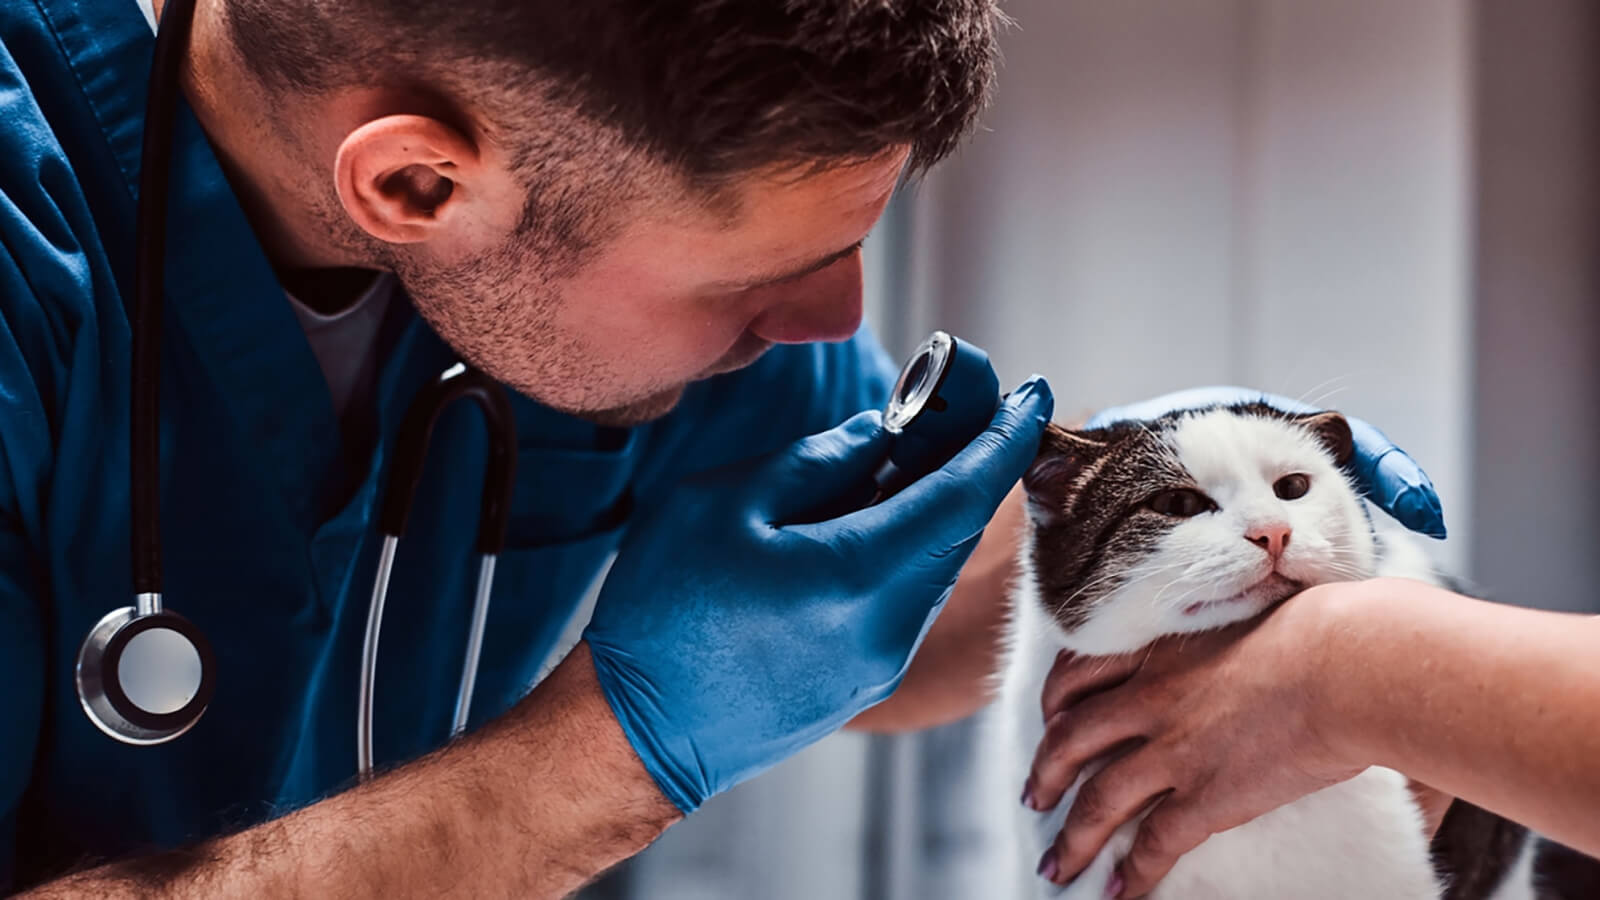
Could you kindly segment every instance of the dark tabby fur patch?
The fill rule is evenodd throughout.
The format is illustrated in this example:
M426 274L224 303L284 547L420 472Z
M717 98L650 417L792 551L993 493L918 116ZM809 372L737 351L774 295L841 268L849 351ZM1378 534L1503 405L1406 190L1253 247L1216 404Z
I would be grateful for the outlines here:
M1166 429L1157 424L1148 430L1133 426L1122 426L1074 435L1053 425L1047 433L1039 456L1023 480L1036 512L1036 528L1032 552L1041 598L1064 628L1073 629L1086 621L1097 598L1121 585L1125 573L1151 552L1158 540L1175 526L1174 520L1143 508L1144 502L1154 491L1188 485L1188 478L1162 437ZM1082 588L1094 583L1093 591Z
M1447 888L1441 900L1486 900L1502 882L1515 864L1529 836L1526 828L1464 801L1457 800L1452 803L1433 839L1431 852L1436 871L1445 879Z
M1563 845L1548 841L1541 841L1535 861L1535 883L1537 900L1595 900L1600 897L1600 861Z
M1530 836L1526 828L1460 799L1454 800L1433 839L1431 851L1436 870L1446 879L1447 889L1441 900L1487 900L1510 873ZM1540 900L1600 900L1600 861L1567 847L1532 835L1536 843L1534 861L1535 896Z

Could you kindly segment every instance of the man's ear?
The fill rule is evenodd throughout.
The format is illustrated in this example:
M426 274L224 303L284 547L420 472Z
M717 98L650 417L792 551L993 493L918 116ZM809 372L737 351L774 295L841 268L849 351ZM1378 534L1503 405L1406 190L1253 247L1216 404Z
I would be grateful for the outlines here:
M1036 515L1052 515L1064 508L1069 495L1074 492L1077 479L1084 469L1102 457L1110 445L1106 441L1050 423L1046 428L1036 458L1024 475L1022 481Z
M360 228L379 240L395 245L428 241L464 202L458 189L459 183L476 175L482 164L479 152L471 140L458 129L436 118L408 114L384 116L367 122L348 134L338 147L334 169L337 193L346 211Z
M1340 413L1328 411L1296 417L1296 422L1311 432L1333 457L1337 466L1345 466L1354 455L1353 435L1347 420Z

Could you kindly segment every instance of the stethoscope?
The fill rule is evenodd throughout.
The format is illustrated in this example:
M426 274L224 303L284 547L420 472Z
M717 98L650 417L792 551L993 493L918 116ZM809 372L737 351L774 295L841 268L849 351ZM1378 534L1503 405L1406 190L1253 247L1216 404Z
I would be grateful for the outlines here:
M138 202L132 346L130 493L134 605L110 611L92 628L80 647L74 675L80 704L92 723L110 737L132 745L158 745L182 736L198 722L215 693L216 659L207 639L195 625L163 604L159 519L159 365L167 202L173 124L179 92L179 66L192 21L194 0L167 0L157 35L147 101ZM379 521L382 542L364 635L357 714L357 772L365 780L373 769L373 704L378 645L390 576L422 472L433 429L443 411L462 397L474 400L487 420L489 441L476 544L480 562L472 614L451 728L452 737L465 729L477 673L498 555L504 547L509 510L506 500L515 478L515 420L505 389L485 375L458 362L416 395L398 431ZM900 372L884 413L884 426L895 437L888 459L875 474L877 502L942 464L983 429L999 407L998 379L984 351L938 330L915 350Z
M148 93L138 199L132 346L130 493L134 605L111 610L92 628L80 647L74 672L78 697L89 720L109 737L133 745L158 745L177 738L196 725L214 695L217 662L208 640L193 623L163 605L159 518L159 366L167 202L173 126L179 92L179 67L192 22L194 0L168 0L157 35ZM506 501L515 478L515 419L505 389L479 371L457 363L417 393L398 432L379 521L382 542L364 636L357 715L357 769L364 779L373 770L372 731L374 684L384 605L398 545L404 535L434 426L445 409L461 398L471 398L485 415L490 436L476 544L480 567L451 730L452 737L464 731L470 709L498 555L503 548L509 511Z

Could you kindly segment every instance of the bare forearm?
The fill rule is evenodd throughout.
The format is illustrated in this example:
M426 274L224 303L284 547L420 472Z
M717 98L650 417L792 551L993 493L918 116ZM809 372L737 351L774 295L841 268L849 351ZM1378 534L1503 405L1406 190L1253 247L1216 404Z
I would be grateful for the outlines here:
M239 834L163 854L113 864L51 883L25 896L33 898L98 897L336 896L345 897L521 896L554 898L566 895L609 866L639 851L680 816L676 809L662 797L632 751L599 693L586 645L581 644L533 695L497 722L446 749L330 799Z
M912 661L903 682L894 695L856 717L848 726L855 729L882 732L906 731L933 727L972 715L991 699L1004 632L1008 589L1013 572L1023 513L1021 488L1012 490L993 518L961 574L946 605Z
M1448 793L1460 796L1588 852L1600 854L1600 618L1534 611L1474 600L1412 582L1379 579L1343 596L1324 611L1330 633L1322 645L1334 651L1323 667L1335 729L1353 743L1351 754L1396 769Z

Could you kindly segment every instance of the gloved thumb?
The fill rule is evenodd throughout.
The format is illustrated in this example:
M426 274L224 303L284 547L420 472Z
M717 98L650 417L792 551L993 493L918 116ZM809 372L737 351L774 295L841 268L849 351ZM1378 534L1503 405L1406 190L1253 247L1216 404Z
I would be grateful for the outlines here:
M761 481L757 505L769 523L779 525L821 521L864 506L873 495L872 474L888 455L891 439L883 427L881 412L868 409L834 428L802 439L774 455L754 476Z

